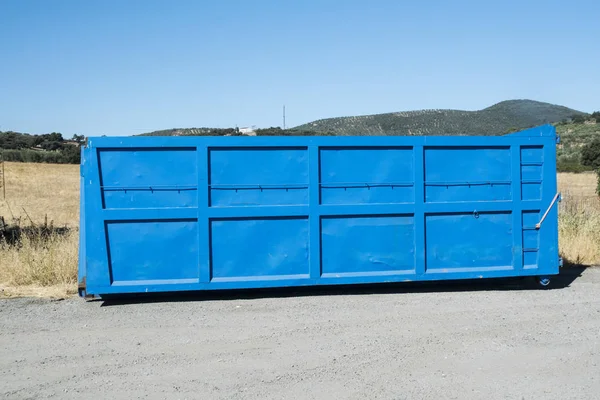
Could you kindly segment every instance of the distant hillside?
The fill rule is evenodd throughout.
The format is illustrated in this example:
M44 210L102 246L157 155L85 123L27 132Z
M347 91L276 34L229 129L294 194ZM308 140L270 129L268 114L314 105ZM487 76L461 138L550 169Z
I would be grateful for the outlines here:
M282 129L278 127L274 127L261 129L256 129L249 132L247 131L241 131L237 128L208 128L177 128L155 131L138 135L139 136L336 136L331 132L327 132L323 131L299 129L295 128L291 129Z
M172 128L174 129L160 130L141 134L138 136L217 136L234 135L237 131L233 128L228 128L224 129L218 128Z
M581 153L584 147L588 146L595 140L600 139L600 113L596 112L593 116L593 121L597 121L597 124L591 121L580 123L562 123L556 124L557 134L561 137L561 142L557 147L557 155L558 171L579 172L585 170L590 170L592 168L581 166Z
M307 131L321 131L332 132L337 135L479 135L500 135L511 131L523 129L548 123L557 123L573 116L588 114L558 105L528 100L511 100L504 101L479 111L468 111L443 109L412 111L349 117L330 118L319 120L296 127L295 129Z
M559 171L581 172L592 167L582 165L582 150L600 137L600 111L589 114L557 105L526 100L502 102L480 111L429 110L356 117L334 118L317 121L294 128L284 130L278 127L251 130L232 128L178 128L145 133L140 136L266 136L369 135L412 135L445 134L463 135L478 134L493 135L502 134L548 123L555 125L558 133L561 137L561 142L557 147L557 164ZM71 140L66 139L59 133L36 135L9 131L0 133L0 157L7 161L60 163L79 163L80 159L79 147L85 143L85 136L75 134Z

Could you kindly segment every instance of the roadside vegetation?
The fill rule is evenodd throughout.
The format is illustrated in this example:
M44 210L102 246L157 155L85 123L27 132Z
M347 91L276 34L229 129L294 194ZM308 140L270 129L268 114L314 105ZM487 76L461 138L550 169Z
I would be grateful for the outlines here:
M54 132L49 134L35 135L9 131L7 132L0 132L0 158L5 161L39 163L70 164L76 164L80 163L80 147L84 142L85 139L83 135L75 135L69 140L65 140L61 133Z
M566 121L556 124L557 134L561 137L561 142L557 147L557 168L558 172L570 172L577 173L589 171L594 171L600 168L600 160L597 159L597 155L600 154L600 116L597 118L590 117L582 122L570 122ZM599 113L597 112L591 115L598 115Z

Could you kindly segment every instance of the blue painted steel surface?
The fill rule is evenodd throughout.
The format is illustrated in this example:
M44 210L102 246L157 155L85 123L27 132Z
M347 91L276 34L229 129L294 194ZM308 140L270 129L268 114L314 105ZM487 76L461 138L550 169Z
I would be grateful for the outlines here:
M82 151L81 182L81 227L79 277L81 294L94 295L143 292L414 281L521 276L552 276L559 270L556 194L556 134L553 126L544 126L500 137L444 136L410 137L114 137L90 138ZM544 222L536 227L550 206Z

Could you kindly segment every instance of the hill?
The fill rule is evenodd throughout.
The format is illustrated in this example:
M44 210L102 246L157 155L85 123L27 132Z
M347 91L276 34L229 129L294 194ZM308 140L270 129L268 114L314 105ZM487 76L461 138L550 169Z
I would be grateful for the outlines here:
M322 119L299 126L294 129L309 131L332 132L337 135L500 135L511 131L523 129L548 123L557 123L577 115L586 116L586 113L562 106L530 100L510 100L501 102L479 111L469 111L442 109L413 111Z
M228 128L224 129L220 128L172 128L174 129L161 130L145 133L138 135L139 136L219 136L234 135L237 131L233 128Z
M579 172L585 170L591 170L592 168L581 165L581 153L584 147L588 146L595 140L600 139L600 118L598 118L597 123L560 123L556 124L557 134L561 137L561 142L557 147L557 156L558 170L562 172ZM599 115L598 113L594 113L594 116Z
M334 136L333 132L299 129L295 128L282 130L280 127L273 127L261 129L256 129L250 132L252 133L246 132L245 133L236 128L210 128L205 127L201 128L177 128L155 131L138 135L139 136L242 136L246 135L253 136L315 136L319 135L324 136Z

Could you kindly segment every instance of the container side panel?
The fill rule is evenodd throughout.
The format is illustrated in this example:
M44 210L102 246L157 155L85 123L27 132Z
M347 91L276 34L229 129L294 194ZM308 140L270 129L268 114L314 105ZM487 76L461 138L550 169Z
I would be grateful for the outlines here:
M480 269L484 271L491 268L513 269L513 257L512 216L510 212L489 212L487 213L466 213L431 215L426 215L426 264L427 272L454 272L461 269Z
M397 216L371 216L328 218L322 219L322 243L323 275L372 275L410 272L415 273L415 234L414 217L410 215L399 215Z
M425 226L425 200L424 173L425 169L424 162L424 148L421 144L414 147L415 171L414 175L415 187L414 219L415 223L415 258L416 266L415 273L418 279L424 276L425 272L425 262L426 256L425 251L426 247Z
M107 209L197 207L197 180L196 155L195 148L167 148L163 149L149 148L142 149L108 149L99 151L99 162L103 207Z
M198 206L196 213L198 220L198 251L199 257L198 261L199 271L199 281L203 283L210 283L210 243L209 239L210 235L210 230L208 214L209 206L209 190L208 186L209 178L208 173L209 169L208 160L208 147L204 144L197 145L198 191Z
M542 207L540 207L540 218L548 210L546 218L539 228L539 237L540 249L538 259L539 273L549 275L558 273L560 264L558 241L558 203L552 204L553 200L558 193L556 167L556 143L548 141L543 147L544 175L542 190L543 196Z
M193 280L197 281L199 273L198 262L198 227L197 220L162 220L158 221L118 221L106 223L107 240L109 252L108 256L113 284L117 284L153 281L186 281Z
M521 149L521 168L522 200L540 200L542 196L543 170L544 166L544 155L543 146L523 146Z
M539 163L544 161L544 153L542 145L537 145L533 146L522 146L521 153L521 161L523 164L534 163Z
M542 196L542 190L541 183L522 183L522 200L540 200Z
M87 262L86 249L86 237L87 231L85 223L86 219L85 184L86 186L85 174L86 160L89 150L89 149L83 146L80 150L81 157L80 168L80 202L79 209L80 213L79 222L79 236L78 259L78 283L83 283L86 279L86 266ZM79 295L83 294L80 290Z
M260 279L281 279L293 276L309 277L309 223L307 218L297 218L279 217L276 218L211 220L211 259L212 281Z
M527 211L523 211L522 215L523 227L523 269L537 269L539 263L538 259L540 243L539 242L539 230L534 227L539 220L540 216L539 210L529 210Z
M321 224L320 201L320 188L318 184L320 179L320 147L313 145L309 147L309 183L309 200L310 204L308 212L309 216L309 272L310 278L316 282L322 273L321 263L322 259L321 252Z
M87 232L85 237L86 243L86 284L88 288L88 293L93 294L93 287L107 287L111 285L110 266L108 260L108 244L106 232L105 220L103 217L103 210L101 186L101 173L99 159L99 150L95 148L91 147L86 158L84 171L86 183L85 188L85 224ZM88 138L88 143L92 142Z
M534 183L540 183L542 179L542 175L543 171L541 165L521 165L521 177L523 181L536 181Z
M478 147L455 147L445 148L431 147L425 149L425 202L493 201L512 199L511 184L511 155L509 147L484 148Z
M554 128L549 127L503 137L265 137L251 138L194 137L176 138L91 138L82 154L81 236L79 278L85 281L87 295L189 290L210 290L317 285L552 275L558 273L558 207L552 203L557 190ZM547 209L549 214L539 228L534 227Z
M408 147L354 148L326 148L321 150L321 173L320 180L322 204L365 204L388 203L414 203L414 160L412 148Z
M523 228L524 230L535 229L535 225L539 222L540 214L539 210L529 210L527 211L523 211Z
M512 192L512 203L511 201L512 217L513 245L513 252L514 274L523 275L523 235L518 233L522 232L522 216L523 206L521 188L522 177L521 154L521 146L517 144L513 144L511 147L511 168L512 180L511 184Z
M212 148L209 153L210 199L210 205L214 207L241 206L298 205L308 205L309 164L307 147L293 148L274 148Z

